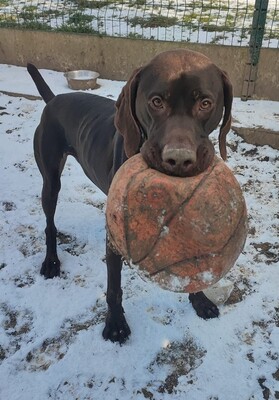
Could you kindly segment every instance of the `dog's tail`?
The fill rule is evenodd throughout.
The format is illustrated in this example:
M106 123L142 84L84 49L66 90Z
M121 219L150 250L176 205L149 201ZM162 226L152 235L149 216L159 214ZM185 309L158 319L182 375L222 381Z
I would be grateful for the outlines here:
M29 63L27 65L27 70L31 76L37 88L39 93L45 102L46 103L47 103L52 100L55 96L55 95L51 90L36 67L33 64Z

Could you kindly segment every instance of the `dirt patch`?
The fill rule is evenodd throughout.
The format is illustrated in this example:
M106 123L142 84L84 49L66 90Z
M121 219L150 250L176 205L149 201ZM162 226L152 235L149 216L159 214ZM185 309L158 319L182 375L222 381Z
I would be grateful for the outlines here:
M173 394L177 392L177 387L179 383L179 378L183 376L187 376L189 385L191 382L191 372L202 364L202 360L206 353L206 350L197 345L192 338L185 338L185 340L181 342L171 342L157 354L156 358L151 363L148 368L149 371L156 374L158 370L165 370L165 378L160 381L152 382L146 387L141 389L141 391L145 398L154 399L153 392Z

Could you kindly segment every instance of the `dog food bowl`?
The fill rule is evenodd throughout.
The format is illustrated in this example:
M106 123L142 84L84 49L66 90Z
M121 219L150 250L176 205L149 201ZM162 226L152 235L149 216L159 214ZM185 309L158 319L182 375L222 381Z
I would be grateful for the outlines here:
M74 90L82 90L95 89L99 87L97 83L97 78L99 77L99 73L95 72L96 71L84 70L77 70L75 71L70 71L65 73L64 76L66 77L68 84L69 88L73 89Z

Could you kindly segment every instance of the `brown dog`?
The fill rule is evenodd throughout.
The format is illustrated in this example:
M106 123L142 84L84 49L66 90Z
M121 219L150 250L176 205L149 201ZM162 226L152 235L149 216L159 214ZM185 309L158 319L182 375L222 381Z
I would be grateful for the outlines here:
M178 176L189 176L197 174L209 167L214 155L214 149L208 135L216 128L223 117L219 138L220 151L223 158L227 158L225 139L231 123L232 87L227 75L202 54L186 50L176 50L161 53L144 66L135 71L123 89L116 103L111 100L90 94L74 93L55 96L47 85L38 71L32 64L28 64L27 68L35 83L40 94L47 104L35 134L34 143L35 158L43 178L42 204L46 217L46 257L42 265L41 272L47 279L60 275L60 262L57 255L56 230L54 217L60 185L60 178L67 156L73 155L81 165L86 175L106 194L115 173L125 160L140 151L149 166L165 173ZM125 319L122 304L121 275L122 262L121 255L115 254L107 241L106 258L108 273L108 283L107 294L108 312L103 333L104 338L114 341L124 342L130 334L130 329ZM201 292L188 295L198 315L205 319L217 317L219 313L218 308Z

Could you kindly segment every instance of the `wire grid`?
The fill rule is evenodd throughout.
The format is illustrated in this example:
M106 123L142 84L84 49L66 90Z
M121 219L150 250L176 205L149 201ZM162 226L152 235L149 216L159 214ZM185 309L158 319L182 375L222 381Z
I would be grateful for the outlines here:
M201 43L206 43L241 46L248 46L249 42L254 9L254 0L135 0L131 1L121 0L47 0L0 0L0 27L18 27L31 29L50 30L84 33L141 39ZM279 0L269 0L269 4L263 42L263 47L272 47L279 48Z

